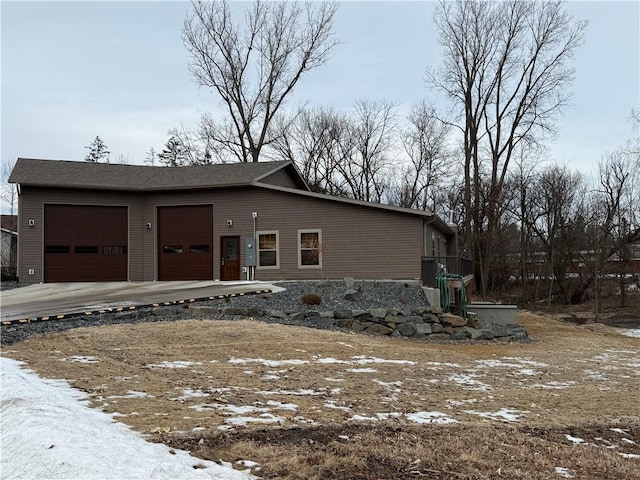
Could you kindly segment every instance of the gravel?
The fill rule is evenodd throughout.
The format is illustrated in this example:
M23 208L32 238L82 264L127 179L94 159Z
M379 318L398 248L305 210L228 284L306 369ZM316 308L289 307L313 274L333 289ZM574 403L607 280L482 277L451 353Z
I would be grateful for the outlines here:
M139 309L130 312L114 313L92 316L82 316L64 320L1 326L0 344L7 345L22 341L33 335L64 331L75 328L118 324L169 321L202 317L202 307L209 307L209 310L230 307L278 310L286 313L315 310L324 311L345 309L362 310L373 308L419 309L428 305L422 288L413 282L370 281L290 281L273 283L286 289L284 292L243 296L223 300L204 302L196 304ZM259 318L265 322L341 330L337 327L320 324L307 320ZM320 296L322 302L318 305L304 305L301 301L302 295L311 293ZM224 315L215 313L215 318L207 317L216 320L238 320L246 317ZM347 292L350 299L344 299Z

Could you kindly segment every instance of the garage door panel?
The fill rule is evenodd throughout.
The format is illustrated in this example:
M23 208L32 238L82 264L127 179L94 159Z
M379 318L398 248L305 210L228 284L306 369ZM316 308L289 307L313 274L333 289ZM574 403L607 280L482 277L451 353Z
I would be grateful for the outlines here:
M182 206L158 207L158 242L157 246L158 258L158 280L208 280L213 279L213 205L196 205L194 206Z
M88 281L127 281L128 213L127 207L65 205L45 205L45 282Z

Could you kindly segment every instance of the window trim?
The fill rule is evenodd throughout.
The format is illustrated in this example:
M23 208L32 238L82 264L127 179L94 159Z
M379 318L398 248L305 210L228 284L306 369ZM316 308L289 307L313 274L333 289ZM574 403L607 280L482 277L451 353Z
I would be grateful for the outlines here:
M322 236L322 229L317 228L315 229L297 229L297 247L298 269L323 269ZM302 254L301 235L304 233L317 233L319 246L318 247L318 265L302 265Z
M264 230L262 231L256 231L256 269L261 270L276 270L280 269L280 255L279 234L279 230ZM275 234L276 238L276 246L275 250L276 254L276 264L268 266L260 266L260 235L271 235ZM264 251L274 251L269 249Z

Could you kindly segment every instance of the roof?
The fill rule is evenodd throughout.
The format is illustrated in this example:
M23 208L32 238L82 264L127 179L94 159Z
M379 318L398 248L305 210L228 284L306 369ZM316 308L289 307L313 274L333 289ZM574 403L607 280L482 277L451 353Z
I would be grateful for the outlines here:
M11 235L16 236L18 235L17 231L13 231L5 228L1 226L0 231L7 233Z
M142 191L192 189L249 185L275 172L288 167L299 176L291 161L222 164L174 167L164 167L53 160L19 158L9 178L10 183L33 186L72 188L91 188L115 190Z
M8 230L13 232L17 232L18 219L17 215L6 215L2 214L1 217L0 225L3 229Z
M86 162L19 158L9 178L9 182L32 186L130 191L154 191L217 188L239 186L255 186L325 200L379 209L421 217L437 226L439 230L453 235L453 230L431 211L405 208L311 192L295 165L289 161L219 164L195 166L169 167L111 164ZM302 188L297 189L270 184L261 180L285 168Z

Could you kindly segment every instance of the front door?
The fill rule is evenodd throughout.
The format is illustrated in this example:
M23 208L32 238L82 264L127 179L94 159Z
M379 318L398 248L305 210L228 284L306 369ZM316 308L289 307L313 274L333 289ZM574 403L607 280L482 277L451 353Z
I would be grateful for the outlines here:
M223 236L221 239L221 281L240 280L240 253L239 248L240 240L240 236Z

